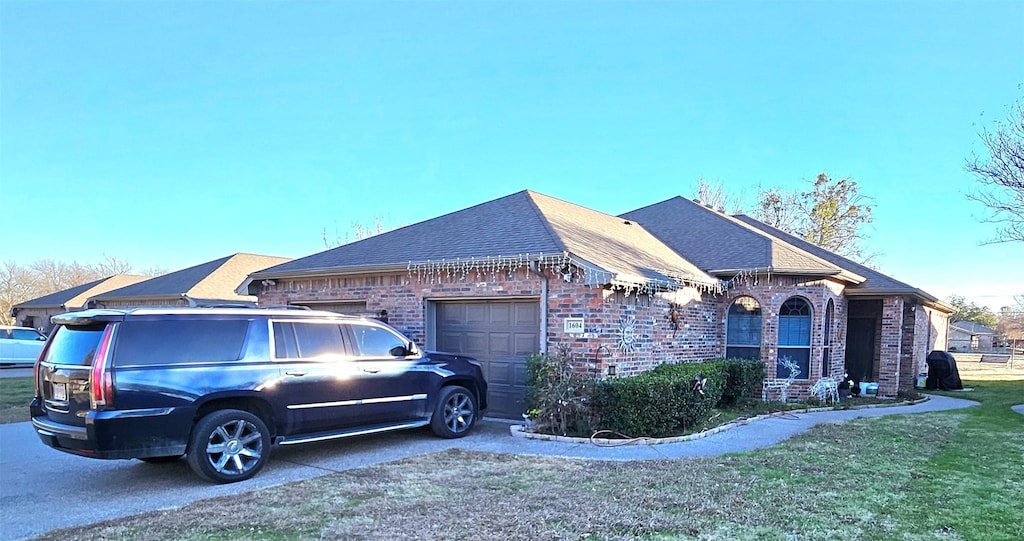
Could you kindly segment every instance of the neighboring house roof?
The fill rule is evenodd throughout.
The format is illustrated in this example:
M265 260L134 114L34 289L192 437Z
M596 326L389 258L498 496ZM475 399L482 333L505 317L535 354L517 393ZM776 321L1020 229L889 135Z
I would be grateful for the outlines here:
M635 283L683 281L716 286L719 282L679 255L640 226L630 221L527 190L279 265L253 274L251 280L304 276L342 272L381 272L443 261L450 263L496 259L523 259L534 261L545 256L565 257L588 270L588 280L601 279L607 282Z
M974 336L991 335L995 335L996 331L983 325L970 321L957 321L950 324L951 328Z
M289 261L287 258L241 253L237 253L232 255L143 281L90 297L89 301L118 301L162 299L175 300L184 297L195 299L228 300L253 300L253 297L236 294L235 288L246 279L247 275L257 270Z
M682 197L677 197L623 214L624 218L637 220L664 242L709 273L721 276L730 276L746 271L772 272L821 276L834 276L851 283L858 283L864 279L860 276L747 223L739 217L733 217Z
M147 279L147 276L137 275L118 274L52 293L14 305L11 309L34 308L47 308L70 309L83 308L88 298L92 296L123 287Z

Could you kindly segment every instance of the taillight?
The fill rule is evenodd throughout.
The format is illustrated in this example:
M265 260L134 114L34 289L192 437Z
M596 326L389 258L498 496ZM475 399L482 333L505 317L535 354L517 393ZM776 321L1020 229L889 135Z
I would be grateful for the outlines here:
M108 371L109 360L108 355L114 324L106 326L92 364L90 383L90 402L93 409L105 405L113 399L113 383L112 374Z

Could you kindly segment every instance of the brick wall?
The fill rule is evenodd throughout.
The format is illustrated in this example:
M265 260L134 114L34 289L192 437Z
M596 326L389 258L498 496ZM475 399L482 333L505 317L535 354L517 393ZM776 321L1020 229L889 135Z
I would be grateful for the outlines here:
M635 375L649 370L659 364L701 361L722 356L722 331L717 322L720 304L719 299L691 288L670 292L660 292L651 295L597 288L571 287L552 280L550 284L548 324L549 347L566 347L580 367L602 377L607 375L611 365L619 376ZM582 335L565 333L563 322L565 317L584 317L584 331ZM674 310L677 314L676 322L671 318Z
M900 297L887 297L882 300L881 334L879 336L879 348L878 397L895 397L905 378L901 367L905 360L903 355L904 339L913 340L913 328L912 318L908 325L904 324L905 310L909 312L909 307L905 307L906 303Z
M691 362L722 356L722 329L718 323L721 313L719 299L691 288L648 295L621 292L585 285L583 276L576 272L567 283L562 274L545 270L548 288L547 349L566 348L579 368L599 376L607 375L609 366L614 365L618 375L630 375L640 373L664 362ZM441 274L425 276L409 273L367 276L347 276L276 280L275 285L261 286L260 305L281 305L314 301L365 301L368 313L387 310L390 324L420 344L426 344L426 300L465 299L541 298L543 278L525 267L481 277ZM585 334L571 334L564 331L565 317L584 317ZM678 327L673 325L670 315L674 307L680 314Z

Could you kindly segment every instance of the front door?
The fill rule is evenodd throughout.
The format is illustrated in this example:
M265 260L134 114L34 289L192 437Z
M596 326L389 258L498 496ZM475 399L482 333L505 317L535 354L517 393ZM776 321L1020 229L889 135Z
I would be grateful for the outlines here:
M876 346L876 327L877 323L874 318L849 318L848 323L845 364L849 378L858 381L872 381L874 372L874 362Z

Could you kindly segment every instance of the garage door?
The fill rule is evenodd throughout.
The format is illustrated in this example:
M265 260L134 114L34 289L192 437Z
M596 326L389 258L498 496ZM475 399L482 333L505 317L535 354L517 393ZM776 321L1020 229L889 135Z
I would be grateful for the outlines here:
M528 356L539 351L539 305L537 301L469 301L438 303L436 314L436 344L439 351L468 355L476 358L481 362L488 385L488 416L519 419L525 410L524 401L527 379L526 363Z

